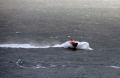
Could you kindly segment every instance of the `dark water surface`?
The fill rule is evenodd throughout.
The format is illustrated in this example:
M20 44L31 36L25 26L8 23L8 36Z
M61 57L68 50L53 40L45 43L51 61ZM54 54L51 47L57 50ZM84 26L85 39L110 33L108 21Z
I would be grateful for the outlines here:
M118 8L92 8L66 7L54 5L53 7L53 4L48 6L49 5L41 4L41 6L42 7L36 8L40 4L34 3L38 5L35 6L31 3L27 5L25 4L27 3L20 3L20 1L18 5L13 3L12 4L8 3L10 5L3 5L2 3L0 10L0 44L37 44L35 45L44 44L42 45L48 44L52 45L65 42L65 41L69 40L70 37L76 40L81 41L87 41L94 50L91 51L87 50L81 50L73 51L62 48L6 48L0 48L0 78L119 78L120 76L120 40L120 9Z

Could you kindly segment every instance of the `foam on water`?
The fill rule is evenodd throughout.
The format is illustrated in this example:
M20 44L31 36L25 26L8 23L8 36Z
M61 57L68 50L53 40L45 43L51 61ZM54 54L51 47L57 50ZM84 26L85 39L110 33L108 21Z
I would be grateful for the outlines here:
M109 66L109 67L117 69L120 69L120 67L118 66Z
M31 67L35 69L44 68L48 68L44 66L42 66L38 64L38 65Z
M44 48L57 47L69 48L69 47L73 48L72 44L68 43L70 42L68 41L62 44L56 44L53 46L48 45L44 46L40 45L35 46L37 45L25 44L0 44L0 47L5 48ZM84 49L89 50L93 50L92 47L91 49L88 42L83 42L75 41L78 43L77 48L78 49Z
M35 46L28 44L1 44L0 47L7 48L49 48L49 46L44 46L38 47L40 46Z

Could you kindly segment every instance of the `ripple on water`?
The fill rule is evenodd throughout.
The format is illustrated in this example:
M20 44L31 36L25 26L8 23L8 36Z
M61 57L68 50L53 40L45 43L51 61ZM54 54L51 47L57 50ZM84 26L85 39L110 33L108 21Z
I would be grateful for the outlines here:
M69 63L57 64L59 63L53 64L48 62L42 61L35 63L33 63L27 62L21 59L18 59L16 63L17 66L23 68L31 68L35 69L46 68L57 68L55 67L59 68L57 67L62 68L64 68L68 66L69 65L70 67L70 63L68 62Z

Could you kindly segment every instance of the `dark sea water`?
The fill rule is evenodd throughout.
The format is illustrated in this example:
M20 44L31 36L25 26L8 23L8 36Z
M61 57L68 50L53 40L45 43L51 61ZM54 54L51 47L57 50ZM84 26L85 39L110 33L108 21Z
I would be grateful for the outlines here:
M22 1L9 2L1 1L0 7L0 46L4 44L10 47L0 47L0 78L119 78L120 76L120 7L106 7L108 8L102 7L98 8L92 7L79 7L76 5L75 7L71 7L64 4L51 4L39 2L29 2L29 3ZM78 41L84 41L88 42L93 50L80 50L74 51L58 47L46 47L49 46L53 46L57 44L61 44L69 40L71 38ZM42 48L36 48L36 46L40 46ZM15 47L11 44L17 44Z

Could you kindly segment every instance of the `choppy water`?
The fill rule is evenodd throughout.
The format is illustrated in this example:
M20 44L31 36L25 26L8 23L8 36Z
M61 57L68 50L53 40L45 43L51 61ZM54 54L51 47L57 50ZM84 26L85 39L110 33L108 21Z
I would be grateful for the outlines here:
M25 60L19 59L16 61L16 64L18 67L32 69L40 69L44 68L42 69L49 68L65 68L77 66L75 67L79 68L77 67L82 67L82 65L75 65L71 62L68 61L68 62L60 64L58 63L52 63L44 61L30 62L26 62ZM114 66L110 65L104 65L106 66L102 66L103 67L116 69L120 69L120 66L118 65ZM101 66L100 64L92 64L96 66ZM87 65L86 63L85 67ZM89 65L88 64L88 66L89 66ZM92 66L92 65L91 64L91 66Z

